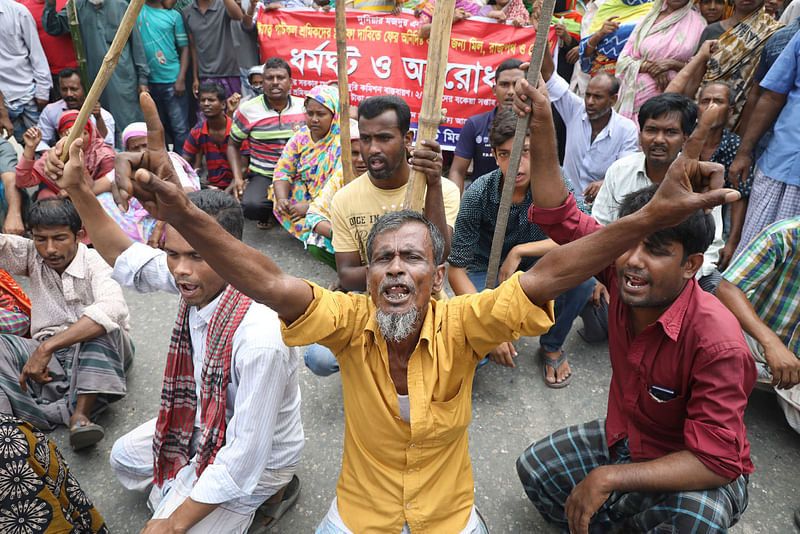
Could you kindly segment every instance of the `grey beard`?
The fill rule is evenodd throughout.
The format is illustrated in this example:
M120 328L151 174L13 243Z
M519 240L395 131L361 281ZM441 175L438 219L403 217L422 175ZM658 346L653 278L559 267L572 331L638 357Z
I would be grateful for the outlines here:
M410 310L404 313L391 313L385 312L380 309L376 310L376 321L383 336L387 341L391 341L397 343L404 341L413 333L415 324L419 317L419 310L415 305Z

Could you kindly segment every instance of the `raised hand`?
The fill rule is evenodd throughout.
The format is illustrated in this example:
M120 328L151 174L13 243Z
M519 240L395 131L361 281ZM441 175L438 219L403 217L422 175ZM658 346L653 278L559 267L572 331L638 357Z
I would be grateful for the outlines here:
M432 140L423 140L418 144L422 147L415 148L411 153L411 157L409 163L412 169L421 172L425 175L427 184L431 185L442 179L442 164L443 160L439 143Z
M40 129L36 126L32 126L25 131L23 135L23 140L25 148L31 147L29 148L35 149L38 145L42 138L42 133Z
M716 206L737 200L740 196L739 192L731 189L720 189L724 181L724 168L721 164L699 161L699 157L712 125L720 119L725 110L720 106L712 104L702 116L695 130L686 142L680 155L670 166L665 177L651 201L643 209L657 221L660 227L670 227L678 224L698 209L709 210Z
M153 186L152 182L162 180L171 184L182 194L184 200L188 203L167 151L164 139L164 130L159 118L156 106L151 96L147 93L141 93L139 99L147 127L147 149L143 152L134 153L124 152L117 154L115 161L115 180L112 186L112 193L117 204L123 212L127 212L130 198L135 196L154 217L165 221L168 214L164 210L163 201L170 205L174 202L179 202L180 195L172 195L172 188ZM155 195L156 190L166 196L160 198Z
M619 17L615 15L610 17L604 21L601 29L597 32L603 37L607 35L611 34L617 31L620 27L620 23L615 20Z

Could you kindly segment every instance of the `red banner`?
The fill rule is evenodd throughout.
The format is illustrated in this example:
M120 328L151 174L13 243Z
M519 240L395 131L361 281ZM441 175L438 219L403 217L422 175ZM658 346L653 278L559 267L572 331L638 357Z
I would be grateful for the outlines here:
M422 97L428 42L418 36L420 21L410 14L380 15L352 11L347 13L347 39L348 79L351 103L356 105L365 98L376 95L393 94L403 98L411 108L412 128L416 128ZM492 90L495 68L508 58L529 59L535 35L535 28L519 28L482 19L465 20L453 25L442 107L447 110L447 122L439 128L437 139L443 148L454 149L461 128L469 117L492 109L496 102ZM278 56L288 61L293 69L293 94L303 96L316 85L337 80L337 59L333 13L304 10L287 9L261 12L257 21L260 49L263 58Z

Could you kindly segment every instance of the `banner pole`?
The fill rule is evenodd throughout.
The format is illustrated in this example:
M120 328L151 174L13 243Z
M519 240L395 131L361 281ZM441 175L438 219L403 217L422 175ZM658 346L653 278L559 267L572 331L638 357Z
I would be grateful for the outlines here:
M340 160L342 164L343 180L344 185L350 183L354 177L352 171L352 161L349 107L350 105L347 66L346 21L345 0L336 0L335 7L335 29L337 52L337 81L339 96L340 139L341 153Z
M509 177L515 177L518 171L525 139L528 134L529 124L529 113L522 117L518 117L509 163L505 176L489 260L485 289L491 289L495 287L498 273L503 244L509 216L515 181ZM537 86L544 53L550 53L547 49L547 38L556 0L544 0L542 5L541 12L526 78L529 84Z
M123 49L127 42L143 4L145 0L131 0L109 48L103 60L101 67L90 88L75 123L71 129L61 155L62 161L67 161L71 144L81 134L88 119L94 107L108 82L116 67Z
M435 140L441 118L441 105L447 68L447 61L450 48L450 39L455 0L437 0L435 4L428 47L427 63L415 147L420 145L421 140ZM426 187L426 179L423 173L412 170L409 177L404 205L406 209L421 211L424 206Z

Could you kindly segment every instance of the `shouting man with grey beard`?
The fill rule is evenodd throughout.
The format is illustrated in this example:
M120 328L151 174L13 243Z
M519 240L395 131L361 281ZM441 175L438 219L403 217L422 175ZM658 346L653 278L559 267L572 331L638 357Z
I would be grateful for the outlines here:
M157 114L148 114L148 151L144 156L119 158L116 168L117 200L124 206L133 194L153 216L168 222L218 274L243 293L275 310L281 318L283 340L291 347L318 342L335 353L341 370L345 418L344 455L335 497L318 533L487 533L487 527L475 508L467 429L471 416L471 387L476 365L483 356L502 342L545 333L554 323L552 299L611 264L616 258L656 230L675 225L695 211L733 200L738 194L725 189L696 194L692 189L709 186L709 168L686 156L676 160L651 202L640 210L577 241L550 251L527 272L517 273L493 290L437 302L430 296L442 288L446 274L443 262L445 240L438 228L419 213L406 210L384 214L371 229L367 241L367 294L332 292L282 271L271 259L222 231L216 221L189 202L170 164ZM549 105L535 102L530 132L544 138L553 130ZM553 143L544 143L535 156L552 159ZM561 177L557 164L543 168ZM428 191L439 185L428 176Z

